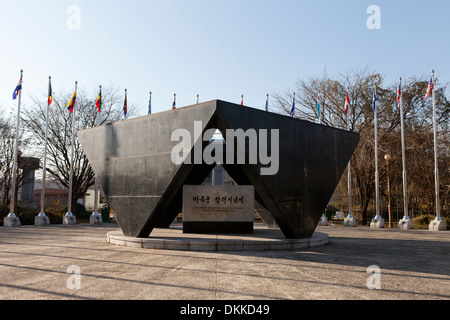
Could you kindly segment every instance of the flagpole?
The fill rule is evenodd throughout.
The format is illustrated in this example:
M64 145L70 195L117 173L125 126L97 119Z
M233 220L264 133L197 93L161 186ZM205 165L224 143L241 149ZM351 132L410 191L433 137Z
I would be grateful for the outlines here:
M98 215L98 211L99 193L99 185L97 177L95 177L95 187L94 206L94 211L93 215L95 216ZM97 122L96 126L99 127L100 125L100 120L101 106L100 104L100 108L97 113ZM99 86L100 94L101 94L102 85Z
M197 97L196 104L199 104L199 94L197 94Z
M373 99L374 115L375 147L375 185L376 191L375 189L376 199L376 214L375 219L377 220L381 220L380 212L379 193L379 180L378 159L378 128L377 130L378 124L378 118L377 114L378 114L376 107L376 86L374 86L374 95Z
M436 217L435 221L442 221L442 219L440 213L440 209L439 186L439 177L438 164L437 151L438 153L437 146L437 130L436 117L435 94L434 75L434 71L433 69L431 75L433 84L432 93L433 115L433 120L434 142L434 151L435 173L435 183L436 213Z
M407 185L406 167L405 148L404 124L403 108L402 103L402 95L403 97L402 93L399 97L400 116L401 118L401 134L402 156L402 166L403 192L404 212L404 216L402 220L409 220L408 211ZM402 79L400 76L399 81L399 88L401 88L401 83Z
M49 100L47 104L46 117L46 127L45 132L44 153L44 157L43 164L42 177L41 198L41 210L38 216L42 217L46 217L44 209L45 201L46 177L46 170L47 170L46 166L47 156L48 134L48 125L49 113L50 105ZM49 90L51 86L51 76L49 76ZM49 93L50 95L50 90Z
M69 183L68 204L68 211L65 216L69 217L73 217L72 210L72 200L73 178L73 171L74 149L75 127L76 102L76 98L75 98L72 115L72 125L71 146L71 153L70 162ZM76 80L75 85L75 93L77 90L77 84L78 82Z
M351 190L352 192L351 183L352 179L351 174L351 158L348 163L348 200L349 212L348 216L349 218L353 218L352 209L352 197ZM350 111L351 113L350 103L348 107L347 118L347 123L348 131L350 131ZM349 90L349 88L348 87L347 94Z
M18 167L18 143L19 133L20 117L21 99L21 95L23 86L23 82L21 82L21 88L19 92L18 104L18 108L16 128L15 146L14 157L13 174L12 181L12 185L11 202L10 207L11 209L9 214L8 215L9 218L14 218L16 217L15 212L16 190L17 169ZM23 70L20 71L21 74L20 79L22 79L23 74Z

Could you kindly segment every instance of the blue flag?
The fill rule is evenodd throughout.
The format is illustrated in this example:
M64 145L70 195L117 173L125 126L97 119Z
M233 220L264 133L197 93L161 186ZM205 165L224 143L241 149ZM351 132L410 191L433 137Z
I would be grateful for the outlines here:
M321 118L320 109L320 95L319 93L317 100L318 100L317 107L317 114L319 119Z
M373 95L373 109L375 112L376 108L376 103L377 99L375 90L374 88Z
M292 107L290 113L291 117L294 117L295 111L295 92L294 94Z
M148 108L148 112L149 116L151 113L152 115L151 104L152 93L150 92L149 104Z
M22 75L21 77L18 84L15 89L13 93L13 100L15 100L19 94L21 89L22 89Z

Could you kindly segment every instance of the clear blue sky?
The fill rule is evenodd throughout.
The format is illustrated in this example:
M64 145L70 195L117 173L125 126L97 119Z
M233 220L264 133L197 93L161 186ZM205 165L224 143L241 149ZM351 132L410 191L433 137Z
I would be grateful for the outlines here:
M2 0L0 15L0 106L3 113L15 109L18 102L12 102L11 96L19 78L19 69L24 69L23 106L30 105L29 95L45 97L49 74L53 80L53 90L71 92L77 79L80 88L92 92L94 100L98 84L117 86L120 90L128 88L128 103L137 106L139 115L146 114L149 90L153 92L153 112L170 109L175 92L178 107L194 104L198 92L201 101L220 99L238 103L243 93L246 105L263 109L266 95L293 87L296 80L313 75L322 75L325 65L330 76L369 65L385 76L386 83L394 85L399 76L424 75L426 81L432 68L444 83L450 79L449 1L324 0L320 1L280 0L127 0L32 0L10 1ZM366 22L370 15L366 11L369 5L378 5L381 10L381 30L368 30ZM67 22L73 15L66 11L71 4L80 7L80 29L68 29Z

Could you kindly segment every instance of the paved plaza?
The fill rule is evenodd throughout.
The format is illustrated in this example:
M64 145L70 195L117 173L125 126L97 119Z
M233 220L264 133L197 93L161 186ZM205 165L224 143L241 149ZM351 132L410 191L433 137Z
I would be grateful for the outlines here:
M448 300L450 296L450 232L432 232L424 230L371 229L362 227L350 228L339 226L318 227L316 232L329 234L328 244L298 250L205 252L149 249L115 245L107 242L107 233L118 230L118 224L93 225L79 224L74 226L54 225L47 227L23 226L19 228L0 228L0 300L34 299L45 300L85 299L182 300L264 300L268 299L317 300L395 299ZM378 274L367 272L370 265L379 267L379 289L367 289L367 279Z

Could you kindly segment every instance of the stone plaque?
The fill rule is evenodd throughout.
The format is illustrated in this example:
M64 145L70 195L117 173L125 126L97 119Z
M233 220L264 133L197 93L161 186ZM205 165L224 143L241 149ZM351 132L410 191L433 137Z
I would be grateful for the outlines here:
M183 233L253 233L253 228L255 204L255 199L254 186L214 186L192 185L185 185L183 188Z

